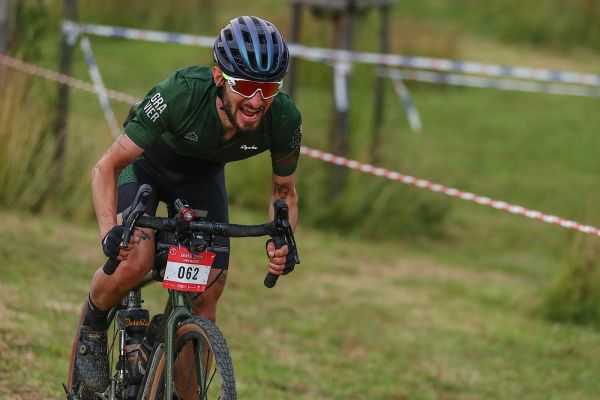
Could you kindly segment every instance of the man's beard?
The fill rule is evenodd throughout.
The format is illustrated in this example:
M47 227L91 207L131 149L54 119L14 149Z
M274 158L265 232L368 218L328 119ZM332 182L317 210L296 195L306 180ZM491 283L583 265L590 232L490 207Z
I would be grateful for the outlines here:
M235 127L237 132L243 133L252 133L257 132L262 123L262 115L260 121L256 128L249 129L245 129L241 127L237 122L235 116L233 112L233 107L229 99L226 95L223 86L217 87L218 94L222 101L222 105L221 108L225 113L230 123Z

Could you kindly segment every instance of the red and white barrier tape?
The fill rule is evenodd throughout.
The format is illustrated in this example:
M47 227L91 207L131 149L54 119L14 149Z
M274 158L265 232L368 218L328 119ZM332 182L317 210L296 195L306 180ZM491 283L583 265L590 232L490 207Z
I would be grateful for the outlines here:
M483 205L525 217L600 237L600 228L594 227L540 212L486 197L463 191L393 171L352 160L339 156L302 146L301 153L312 158L353 169L369 174L386 178L395 181L436 192L442 193L448 196ZM43 77L84 90L95 93L93 85L59 73L41 68L15 59L0 53L0 64L15 68L31 74ZM109 97L132 104L139 100L134 97L118 92L108 90Z
M369 174L382 177L432 191L442 193L448 196L458 198L497 209L566 228L597 236L600 236L600 229L592 226L581 224L577 222L550 215L534 210L530 210L523 207L492 199L427 181L382 168L363 163L317 150L312 149L302 146L301 153L310 157L363 172Z
M5 54L0 52L0 65L5 65L14 69L20 70L29 74L41 77L92 93L96 93L94 85L79 79L31 64L11 57ZM107 90L107 96L115 100L131 104L135 104L139 99L126 94L111 90Z

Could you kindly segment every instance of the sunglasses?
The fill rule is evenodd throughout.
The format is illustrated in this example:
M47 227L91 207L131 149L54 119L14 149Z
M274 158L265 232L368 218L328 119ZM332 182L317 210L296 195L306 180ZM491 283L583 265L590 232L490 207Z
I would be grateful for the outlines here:
M266 100L275 97L279 92L283 84L283 80L276 82L259 82L237 78L230 77L223 72L222 75L229 84L233 92L234 92L246 98L251 98L255 95L257 91L260 91L262 98Z

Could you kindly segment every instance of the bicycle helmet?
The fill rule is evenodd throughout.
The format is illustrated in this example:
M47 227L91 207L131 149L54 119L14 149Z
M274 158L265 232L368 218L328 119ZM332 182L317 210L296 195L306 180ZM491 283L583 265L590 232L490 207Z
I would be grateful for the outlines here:
M289 58L288 48L276 27L270 22L254 16L241 16L231 20L227 26L222 29L214 44L214 58L220 68L227 74L233 77L262 82L280 81L287 71Z

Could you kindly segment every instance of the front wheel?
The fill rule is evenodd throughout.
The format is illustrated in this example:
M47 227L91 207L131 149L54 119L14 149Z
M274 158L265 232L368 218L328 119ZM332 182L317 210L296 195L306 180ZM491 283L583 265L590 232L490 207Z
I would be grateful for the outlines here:
M182 322L176 331L173 352L174 356L173 367L173 384L174 390L173 399L181 400L202 399L209 399L236 400L236 390L232 363L224 337L215 324L210 320L200 317L193 317ZM148 385L150 389L149 400L166 400L165 391L166 359L166 350L157 362L154 378Z

